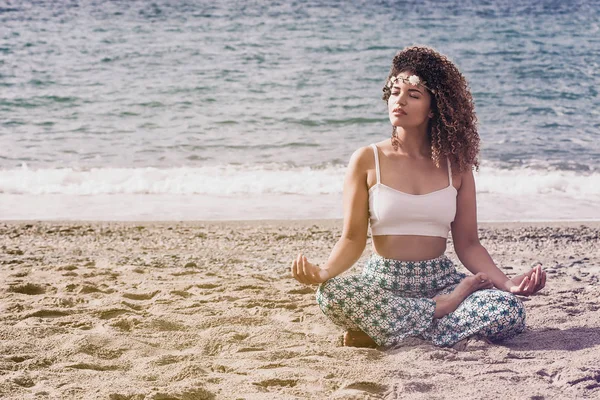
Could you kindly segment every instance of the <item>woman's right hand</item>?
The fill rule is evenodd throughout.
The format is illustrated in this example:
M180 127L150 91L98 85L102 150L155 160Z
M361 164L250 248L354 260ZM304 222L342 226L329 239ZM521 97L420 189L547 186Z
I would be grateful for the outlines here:
M320 284L330 279L329 271L321 268L317 265L311 263L300 253L292 263L291 269L293 277L300 282L306 284Z

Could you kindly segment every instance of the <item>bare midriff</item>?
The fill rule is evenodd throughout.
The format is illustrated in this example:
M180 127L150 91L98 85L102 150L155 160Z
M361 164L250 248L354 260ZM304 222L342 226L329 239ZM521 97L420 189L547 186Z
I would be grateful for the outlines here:
M372 237L373 249L376 253L385 258L406 261L421 261L433 259L443 255L446 249L447 239L440 237L408 235L381 235Z

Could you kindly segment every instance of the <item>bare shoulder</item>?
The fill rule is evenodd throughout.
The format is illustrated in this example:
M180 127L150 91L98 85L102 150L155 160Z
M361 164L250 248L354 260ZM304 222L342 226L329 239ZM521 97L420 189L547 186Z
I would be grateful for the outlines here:
M474 186L474 179L473 168L471 167L461 172L455 173L453 172L453 177L453 181L455 185L459 190L463 187L470 187ZM455 166L453 162L452 167L453 171L457 171L458 171L458 167Z
M368 146L364 146L354 151L350 159L349 164L349 168L351 168L357 172L366 172L373 167L375 158L374 157L374 151L372 147Z

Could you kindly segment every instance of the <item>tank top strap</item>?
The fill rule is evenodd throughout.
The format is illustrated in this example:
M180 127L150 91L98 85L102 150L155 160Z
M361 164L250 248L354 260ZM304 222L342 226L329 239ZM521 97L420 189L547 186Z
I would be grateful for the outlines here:
M453 185L452 184L452 178L451 163L449 159L450 158L447 158L448 170L449 182L449 186Z
M375 158L376 174L377 182L378 184L381 182L380 175L380 170L378 153L378 149L376 145L377 144L372 143L371 146L373 149Z

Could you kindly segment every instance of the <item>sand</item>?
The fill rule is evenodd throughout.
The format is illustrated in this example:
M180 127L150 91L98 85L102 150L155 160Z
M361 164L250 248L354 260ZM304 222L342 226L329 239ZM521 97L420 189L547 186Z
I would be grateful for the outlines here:
M256 222L182 223L0 222L0 398L103 399L526 399L600 398L600 222L505 224L480 224L480 239L500 267L509 275L521 273L540 261L548 272L547 287L538 295L526 299L528 331L499 345L471 340L464 349L441 348L416 340L394 350L347 348L340 345L342 331L323 316L315 301L315 286L305 286L292 279L289 268L292 258L301 250L313 261L324 262L340 233L341 221L262 221ZM371 251L369 246L360 262L346 273L358 273ZM447 255L458 262L450 242Z

